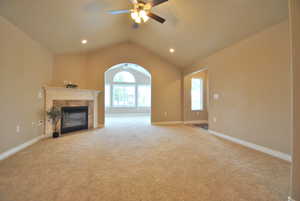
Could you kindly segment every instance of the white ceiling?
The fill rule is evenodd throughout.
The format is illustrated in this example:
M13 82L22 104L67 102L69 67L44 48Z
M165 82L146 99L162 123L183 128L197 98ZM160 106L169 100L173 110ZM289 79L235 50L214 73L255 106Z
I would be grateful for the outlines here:
M137 30L131 28L131 20L128 14L120 15L109 15L106 11L110 10L131 8L130 0L0 0L0 15L6 18L39 42L46 47L58 54L73 52L85 51L106 46L125 41L131 41L141 45L155 52L174 64L183 67L193 63L196 59L203 58L216 51L242 39L269 26L280 22L288 17L288 4L286 0L170 0L166 3L154 8L153 12L163 17L167 20L165 24L160 24L152 20L143 25ZM88 39L88 44L83 45L79 42L84 38ZM177 51L171 55L167 50L171 47Z

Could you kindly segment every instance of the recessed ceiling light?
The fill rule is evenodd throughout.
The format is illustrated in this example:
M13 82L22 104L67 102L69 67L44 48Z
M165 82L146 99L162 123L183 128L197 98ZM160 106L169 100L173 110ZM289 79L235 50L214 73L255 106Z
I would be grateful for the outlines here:
M81 42L82 44L86 44L87 42L86 38L85 40L84 38Z
M175 51L175 49L171 48L169 50L170 53L174 53Z

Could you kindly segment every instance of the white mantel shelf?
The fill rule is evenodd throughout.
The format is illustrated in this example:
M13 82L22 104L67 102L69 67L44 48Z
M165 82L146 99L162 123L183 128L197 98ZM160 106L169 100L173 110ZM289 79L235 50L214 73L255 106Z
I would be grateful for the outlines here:
M59 87L53 87L45 86L44 88L45 92L46 100L47 103L50 98L50 101L55 100L94 100L96 95L97 97L101 91L97 90L85 89L69 88Z
M49 111L50 109L53 105L53 101L56 100L92 100L94 104L94 128L97 128L98 124L97 122L98 112L97 113L98 107L98 95L102 92L98 90L86 89L69 88L59 87L44 86L45 96L45 111ZM45 117L45 134L46 136L50 136L52 132L52 126L46 114Z

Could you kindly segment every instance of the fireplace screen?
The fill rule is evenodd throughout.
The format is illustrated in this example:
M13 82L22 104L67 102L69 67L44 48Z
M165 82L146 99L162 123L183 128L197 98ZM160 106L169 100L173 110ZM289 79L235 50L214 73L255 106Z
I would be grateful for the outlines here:
M61 127L61 133L65 133L75 131L84 129L88 129L88 106L81 106L79 107L62 107Z

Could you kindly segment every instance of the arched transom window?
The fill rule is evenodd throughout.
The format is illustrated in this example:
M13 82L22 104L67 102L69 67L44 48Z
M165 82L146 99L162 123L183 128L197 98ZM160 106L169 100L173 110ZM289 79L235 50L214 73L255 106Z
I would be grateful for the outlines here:
M131 83L135 83L135 78L130 72L124 71L120 71L122 72L118 72L115 76L114 75L113 82L118 82Z

